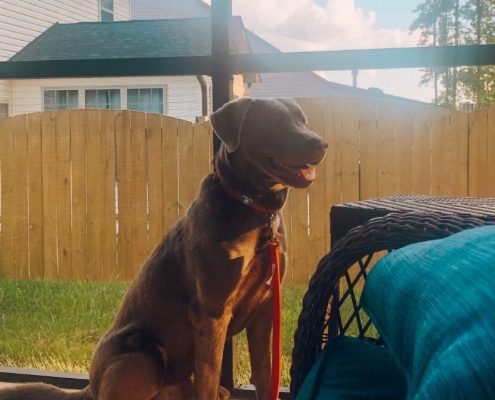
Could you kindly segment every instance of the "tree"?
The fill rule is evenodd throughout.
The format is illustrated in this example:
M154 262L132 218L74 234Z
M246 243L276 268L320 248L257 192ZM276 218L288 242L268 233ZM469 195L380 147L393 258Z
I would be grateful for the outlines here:
M413 11L418 15L410 27L411 31L419 29L421 34L419 42L419 46L426 46L495 43L495 0L426 0ZM495 66L484 66L482 67L450 68L435 68L425 69L420 83L424 85L433 82L435 93L434 103L456 107L460 96L480 106L495 103Z
M412 31L420 29L420 37L419 46L456 45L459 43L460 33L460 7L459 0L426 0L413 11L418 15L409 28ZM458 72L456 68L432 68L425 69L420 83L424 85L428 84L433 81L435 95L434 102L437 104L442 104L455 107L458 95ZM444 89L439 91L439 83Z
M426 0L426 1L418 5L414 11L418 15L411 25L409 30L413 31L419 29L420 31L420 36L419 45L423 47L430 46L437 46L437 33L438 11L438 6L437 4L438 0ZM437 69L424 69L420 84L422 85L426 85L433 80L434 86L434 102L438 105L438 74Z
M486 44L495 43L495 0L468 0L461 10L462 16L465 22L464 39L466 44ZM462 94L468 100L476 104L478 107L495 103L495 66L464 67L460 73L460 79L462 83Z

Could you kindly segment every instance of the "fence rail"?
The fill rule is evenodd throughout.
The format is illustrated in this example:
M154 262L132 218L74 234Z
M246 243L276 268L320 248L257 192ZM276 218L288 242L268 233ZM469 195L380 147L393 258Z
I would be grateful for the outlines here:
M128 111L86 110L62 110L0 119L0 276L14 278L98 280L131 279L163 234L185 211L197 192L203 176L211 170L212 134L209 123L195 124L165 116ZM495 106L469 114L409 103L328 98L298 100L308 117L310 127L329 141L328 156L319 168L317 182L307 190L293 190L283 211L287 224L290 248L288 282L306 283L320 258L328 249L330 240L328 211L333 204L394 194L431 194L461 196L495 196Z

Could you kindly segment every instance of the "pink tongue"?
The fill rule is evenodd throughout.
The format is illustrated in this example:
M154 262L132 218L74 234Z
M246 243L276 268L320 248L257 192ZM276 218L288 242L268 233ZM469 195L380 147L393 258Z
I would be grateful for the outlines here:
M307 167L309 168L301 169L300 171L301 175L308 181L314 181L316 177L316 168L314 167Z

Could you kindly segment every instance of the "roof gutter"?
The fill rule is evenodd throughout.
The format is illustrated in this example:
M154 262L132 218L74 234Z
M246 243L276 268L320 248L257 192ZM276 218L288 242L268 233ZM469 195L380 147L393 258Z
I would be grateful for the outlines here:
M206 81L203 75L196 75L196 77L200 85L201 89L202 110L202 116L207 116L208 114L208 94Z

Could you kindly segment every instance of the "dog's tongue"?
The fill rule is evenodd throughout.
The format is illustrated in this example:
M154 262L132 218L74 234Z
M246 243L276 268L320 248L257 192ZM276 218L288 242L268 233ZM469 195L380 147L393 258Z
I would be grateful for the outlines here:
M303 176L306 181L311 182L315 180L316 178L316 168L312 166L310 166L306 168L300 170L300 174Z

